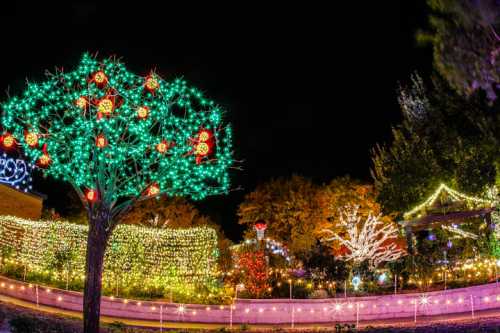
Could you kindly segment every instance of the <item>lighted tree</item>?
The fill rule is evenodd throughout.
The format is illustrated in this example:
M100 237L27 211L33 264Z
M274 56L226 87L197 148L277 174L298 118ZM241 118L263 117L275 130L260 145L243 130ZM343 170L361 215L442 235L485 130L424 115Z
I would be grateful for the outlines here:
M246 250L238 253L238 257L236 274L239 278L239 281L244 284L245 288L250 296L258 298L269 288L267 272L267 265L265 255L263 251L256 251Z
M367 261L371 269L375 268L384 262L388 262L396 260L406 253L398 246L397 241L399 236L397 227L392 223L387 223L382 220L380 215L375 216L370 213L365 220L358 213L359 206L353 205L349 205L339 212L339 224L343 231L333 231L329 229L324 229L323 233L330 235L323 240L328 242L337 241L345 248L345 253L340 257L346 261L351 261L355 264L360 264Z
M221 110L198 90L188 86L184 80L165 81L153 71L145 77L132 74L118 60L111 58L99 61L85 53L77 69L67 73L60 70L48 75L48 80L42 83L29 83L22 97L14 97L3 104L2 126L4 130L2 142L12 142L21 147L28 158L42 168L45 174L71 183L78 194L88 214L89 229L86 259L86 275L83 307L85 333L98 332L100 307L103 260L108 240L120 218L135 202L165 194L169 196L188 196L194 199L227 192L229 187L228 169L232 162L231 129L223 124Z

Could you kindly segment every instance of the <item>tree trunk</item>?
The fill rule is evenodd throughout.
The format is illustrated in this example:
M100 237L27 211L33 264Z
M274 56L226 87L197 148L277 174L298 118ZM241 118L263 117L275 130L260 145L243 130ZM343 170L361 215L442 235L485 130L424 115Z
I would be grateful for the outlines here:
M99 327L100 307L102 283L102 276L104 256L108 240L111 230L106 230L107 219L99 215L95 217L90 217L89 222L89 228L86 255L86 277L84 291L83 311L84 323L84 333L99 333Z

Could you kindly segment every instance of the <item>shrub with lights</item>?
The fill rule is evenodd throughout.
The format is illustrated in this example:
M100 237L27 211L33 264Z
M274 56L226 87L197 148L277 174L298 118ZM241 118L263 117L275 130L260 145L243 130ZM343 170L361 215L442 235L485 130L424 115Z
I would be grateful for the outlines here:
M86 53L75 70L67 73L60 70L48 75L48 80L41 83L29 83L21 97L12 97L2 105L3 142L22 148L27 158L44 170L44 174L69 182L77 192L88 214L89 226L87 246L84 298L84 329L87 333L98 332L103 261L107 244L120 218L135 202L165 194L171 196L188 196L196 199L227 192L229 188L228 170L232 163L231 129L222 122L222 111L196 88L190 87L182 80L165 81L156 73L152 72L145 77L132 74L115 57L98 61Z
M216 231L208 227L199 227L187 229L161 229L119 224L110 238L104 264L103 280L105 288L112 294L128 297L150 297L155 290L160 297L169 297L171 292L178 299L188 299L192 302L205 301L208 293L215 295L220 291L218 280L217 259L218 252ZM25 278L39 279L43 282L59 285L66 288L70 285L77 288L83 282L85 263L85 244L88 227L60 221L32 221L3 215L0 219L0 251L6 254L3 261L9 264L10 269L18 268L17 272ZM200 294L198 298L194 296Z

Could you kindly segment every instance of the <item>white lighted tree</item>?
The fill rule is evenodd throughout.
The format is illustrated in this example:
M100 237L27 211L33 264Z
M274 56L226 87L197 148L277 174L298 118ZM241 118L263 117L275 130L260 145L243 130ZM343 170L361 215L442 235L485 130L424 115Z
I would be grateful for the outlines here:
M337 241L348 250L346 254L341 257L344 261L352 261L357 264L368 260L370 268L374 269L383 262L388 262L396 260L403 256L405 252L397 246L395 241L398 237L398 229L394 224L385 222L381 220L381 215L375 216L371 214L364 221L358 213L359 206L355 205L348 205L339 211L339 225L335 230L323 229L324 234L328 235L322 240L328 242Z

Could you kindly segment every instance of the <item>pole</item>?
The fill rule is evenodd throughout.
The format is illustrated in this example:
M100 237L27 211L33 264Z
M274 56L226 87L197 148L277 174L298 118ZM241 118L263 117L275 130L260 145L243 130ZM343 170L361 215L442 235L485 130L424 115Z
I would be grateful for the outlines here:
M495 276L496 284L498 287L498 277L497 268L498 264L497 266L497 262L496 260L494 264L495 270Z
M291 317L291 327L293 330L294 326L294 306L292 302L291 304L292 308Z
M233 298L233 303L230 307L230 330L232 330L233 326L233 312L234 304L234 300Z
M397 292L397 274L394 274L394 293L396 296Z
M447 271L444 271L444 288L446 291L447 287Z
M160 305L160 332L163 332L162 327L163 329L163 305Z
M344 284L344 298L347 298L347 282L345 279Z
M35 285L36 297L36 305L38 308L39 304L39 298L38 285Z
M292 281L290 281L289 284L289 299L291 300L293 298L292 289Z
M356 303L356 328L358 328L359 324L359 303L360 302Z
M475 316L474 313L474 303L472 294L470 295L471 309L472 318L473 320Z
M418 300L414 299L414 323L416 323L417 319L417 301Z

